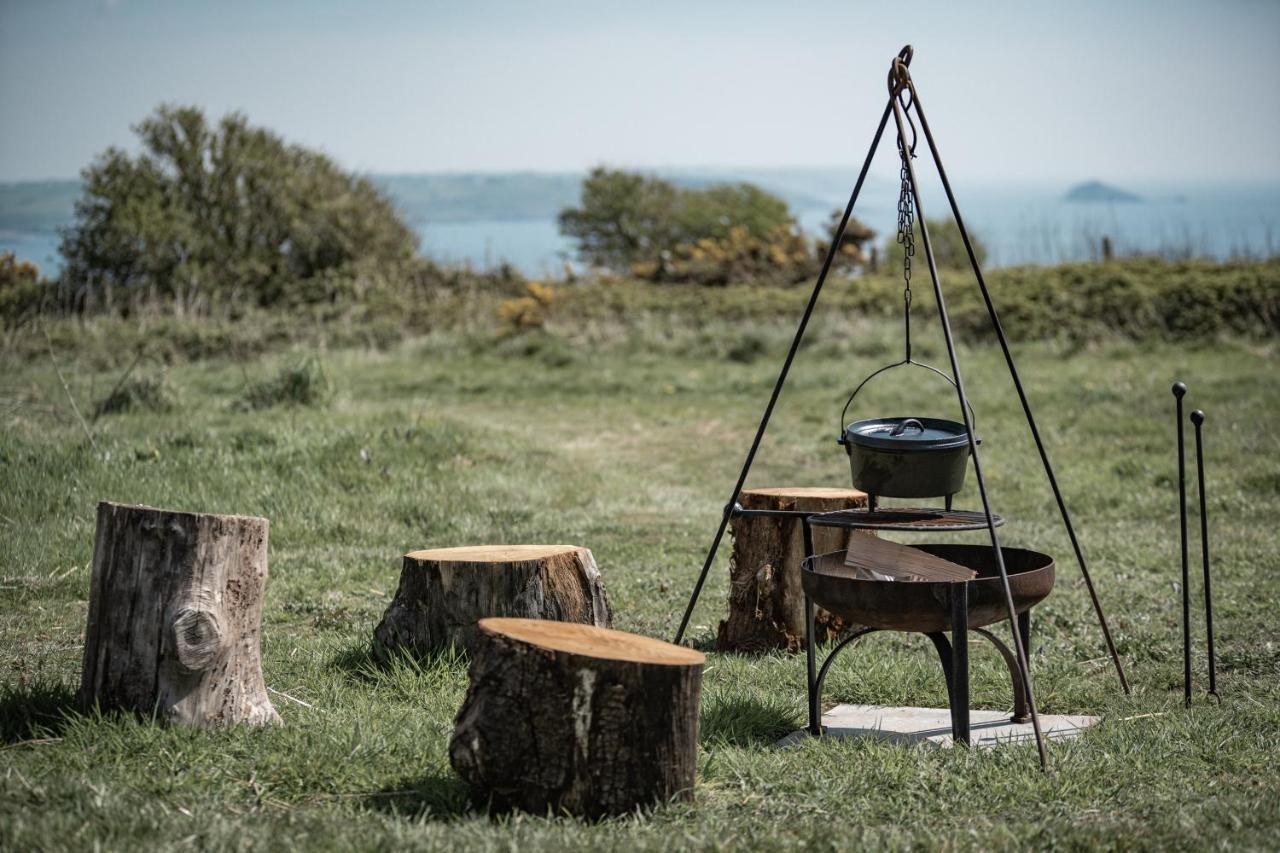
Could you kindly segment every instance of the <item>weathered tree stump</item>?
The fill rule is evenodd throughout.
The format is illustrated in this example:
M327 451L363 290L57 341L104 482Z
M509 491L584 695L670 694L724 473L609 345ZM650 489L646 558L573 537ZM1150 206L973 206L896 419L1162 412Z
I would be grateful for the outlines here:
M532 812L563 812L590 818L620 814L673 799L692 799L696 769L698 714L703 654L690 649L632 634L582 625L523 619L482 619L467 694L457 717L449 754L452 766L471 787L474 800L498 811L516 808Z
M485 617L518 617L580 623L603 627L611 626L611 612L601 576L589 549L566 545L507 545L456 547L412 552L405 555L398 589L374 634L382 649L404 649L420 657L455 645L470 650L475 642L478 620Z
M131 710L181 724L210 727L244 723L256 725L281 721L267 696L260 663L261 608L267 575L268 519L180 512L101 502L98 509L80 698L86 706Z
M760 517L735 517L730 524L733 538L728 618L718 625L717 650L759 654L776 649L798 650L804 647L804 598L799 568L804 555L802 523L799 519ZM743 489L738 500L744 509L827 512L866 506L867 494L853 489L808 487ZM835 528L813 527L814 553L818 554L844 550L848 544L850 531ZM817 638L819 643L847 628L839 618L821 609L817 611Z

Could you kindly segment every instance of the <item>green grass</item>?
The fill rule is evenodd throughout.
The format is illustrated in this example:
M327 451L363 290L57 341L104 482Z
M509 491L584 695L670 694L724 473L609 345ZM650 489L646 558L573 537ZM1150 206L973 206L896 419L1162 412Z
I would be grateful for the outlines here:
M1021 366L1135 689L1121 696L998 353L985 346L962 350L995 507L1009 519L1004 538L1059 557L1059 587L1036 612L1033 667L1042 711L1104 714L1108 722L1074 742L1050 745L1051 774L1039 773L1031 747L975 752L827 741L779 752L770 743L800 723L804 702L802 656L707 656L696 802L596 825L527 814L497 819L472 811L445 752L467 677L464 659L374 666L370 635L397 582L400 555L409 549L486 542L570 541L594 549L622 629L670 638L776 372L789 319L740 326L730 317L679 330L640 316L622 339L591 323L494 341L485 334L438 333L378 351L345 349L319 353L331 395L317 405L245 409L244 394L314 352L177 364L165 374L178 402L170 412L127 410L100 418L91 450L46 359L9 358L0 395L0 849L556 849L592 845L607 849L1111 848L1130 849L1274 848L1280 833L1280 620L1280 431L1275 341L1228 339L1194 348L1115 341L1077 348L1045 343L1017 347ZM96 502L103 499L270 517L272 526L263 644L265 676L285 725L276 729L197 732L75 710ZM898 353L892 334L841 316L821 321L795 367L750 484L846 485L848 464L834 442L840 406L854 381ZM1169 383L1186 379L1192 406L1205 407L1222 706L1204 700L1182 710L1175 482ZM876 636L832 672L827 700L943 705L946 691L924 638ZM864 392L863 412L953 412L941 383L898 371ZM62 349L59 357L83 411L114 385L123 365L105 370L96 355ZM708 649L726 602L726 560L720 559L693 618L692 640ZM998 657L982 644L974 648L974 706L1010 706ZM936 345L920 344L920 355L942 361ZM976 505L972 478L958 505Z

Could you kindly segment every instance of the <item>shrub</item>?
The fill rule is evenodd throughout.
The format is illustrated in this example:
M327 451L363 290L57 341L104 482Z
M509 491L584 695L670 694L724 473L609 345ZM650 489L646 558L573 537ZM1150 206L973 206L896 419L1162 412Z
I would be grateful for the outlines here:
M549 368L561 368L575 363L579 356L570 342L542 328L523 329L519 334L502 335L493 351L505 358L515 358L535 361Z
M13 251L0 252L0 317L6 327L14 327L41 310L50 293L49 283L41 276L36 265L27 261L18 261Z
M1014 342L1061 339L1082 342L1118 337L1134 340L1202 341L1238 335L1267 341L1280 334L1280 260L1228 262L1137 260L991 269L985 275L1005 330ZM667 335L678 322L701 330L718 321L736 328L782 329L787 334L804 310L807 288L779 288L740 284L722 288L658 289L639 283L584 284L567 291L559 310L582 326L652 327ZM845 281L830 281L823 295L819 315L837 318L868 318L873 325L899 331L902 306L902 279L885 272ZM993 336L986 308L973 278L954 275L943 281L952 328L959 339L990 341ZM913 302L913 332L919 345L940 340L932 288L924 286Z
M111 147L83 172L84 193L75 205L75 221L62 235L62 296L66 305L80 309L94 305L122 311L139 300L170 302L179 313L198 313L216 301L245 299L263 305L294 301L335 301L370 268L409 261L416 250L416 238L398 217L390 202L366 179L346 173L325 155L286 142L268 130L250 126L244 116L232 113L213 126L198 108L163 106L136 127L143 151L136 158Z
M655 260L633 264L632 273L638 278L653 281L688 282L707 285L724 285L735 282L781 283L786 284L809 279L816 270L818 264L812 244L795 227L777 226L761 237L754 236L742 225L730 229L724 236L702 238L693 243L680 243Z
M676 215L680 191L668 181L597 166L583 182L580 207L562 210L558 218L561 232L578 242L578 255L584 261L596 266L621 270L631 264L651 258L678 242Z
M868 266L871 260L866 247L875 238L875 232L855 217L851 216L847 224L836 255L833 261L833 270L850 271ZM821 258L825 257L831 242L834 238L843 215L843 210L834 210L829 218L824 239L817 241L816 254Z
M930 239L936 262L940 269L968 269L970 265L959 229L953 219L926 219ZM903 250L895 232L886 235L883 254L883 269L891 274L901 273ZM915 252L914 256L913 273L928 277L923 243L919 223L915 222L913 230ZM985 262L987 250L978 237L970 230L969 236L980 264Z
M236 407L244 410L256 410L284 404L310 406L326 402L333 391L319 359L309 357L283 367L276 375L266 380L250 384Z
M748 183L716 185L699 189L680 188L660 178L597 166L583 182L580 207L563 210L559 216L560 230L578 242L578 255L588 263L617 271L627 271L633 264L653 262L681 246L691 246L702 240L724 240L739 231L756 240L765 240L779 228L794 229L795 222L784 200Z
M755 331L746 331L738 338L732 342L726 352L726 356L730 361L747 364L752 363L767 353L769 341L763 334Z
M527 282L524 295L503 301L498 307L498 315L501 322L511 329L541 328L545 324L559 296L554 287L538 282Z
M800 230L785 201L749 183L721 184L694 189L680 188L664 179L597 167L583 183L581 206L560 212L560 231L578 242L578 256L593 265L631 274L644 280L722 285L734 282L791 283L812 278L823 261L841 216L834 213L825 238L812 242ZM844 234L833 268L847 271L867 265L865 246L875 233L853 218Z
M92 417L96 419L105 415L137 410L142 410L160 413L171 411L176 404L176 395L166 376L163 375L130 379L119 385L95 405Z

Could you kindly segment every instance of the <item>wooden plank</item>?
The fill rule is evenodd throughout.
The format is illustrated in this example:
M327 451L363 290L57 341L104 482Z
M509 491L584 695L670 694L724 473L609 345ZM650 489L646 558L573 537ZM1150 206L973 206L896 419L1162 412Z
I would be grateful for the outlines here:
M873 579L912 581L964 581L977 577L976 571L933 555L917 548L866 535L855 535L850 537L850 542L846 552L845 565Z

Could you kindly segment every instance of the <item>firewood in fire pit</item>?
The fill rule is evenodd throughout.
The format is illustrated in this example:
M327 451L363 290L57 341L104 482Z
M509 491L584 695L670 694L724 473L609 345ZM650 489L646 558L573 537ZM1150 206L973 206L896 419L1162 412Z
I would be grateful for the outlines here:
M865 536L852 536L846 554L845 565L856 570L858 578L893 581L963 581L975 578L978 574L973 570L933 555L920 549L880 538Z

